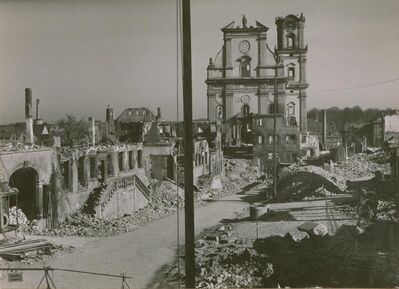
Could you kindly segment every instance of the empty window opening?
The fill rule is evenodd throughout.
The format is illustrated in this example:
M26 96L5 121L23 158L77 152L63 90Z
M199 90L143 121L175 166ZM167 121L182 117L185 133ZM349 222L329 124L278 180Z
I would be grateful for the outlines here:
M92 179L96 178L96 158L94 157L90 157L90 178Z
M142 168L143 167L142 160L142 150L138 150L137 153L137 162L138 168Z
M274 139L273 135L269 135L268 138L268 144L273 144L273 139ZM276 139L276 145L279 141L279 138L277 134Z
M81 186L85 186L84 175L84 157L80 157L78 161L78 179L79 183Z
M118 161L119 167L119 171L123 171L124 169L123 163L124 155L123 157L123 152L119 152L118 155Z
M288 70L288 77L292 79L295 77L295 67L289 67Z
M69 186L70 171L69 170L69 161L65 161L63 164L63 170L64 184L65 188L68 188Z
M129 169L134 169L134 160L133 151L129 151L128 160L129 158Z
M286 135L285 139L287 144L296 144L297 140L296 135Z
M112 156L113 155L109 154L107 156L107 173L109 176L113 176L113 167Z
M290 117L289 120L289 125L294 126L298 125L297 124L296 118L294 117Z

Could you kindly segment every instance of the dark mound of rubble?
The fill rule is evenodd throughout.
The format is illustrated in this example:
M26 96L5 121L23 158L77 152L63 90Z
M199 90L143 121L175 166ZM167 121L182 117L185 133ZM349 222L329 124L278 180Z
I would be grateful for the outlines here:
M196 288L245 288L314 287L318 286L335 288L340 287L366 287L391 288L399 285L399 259L396 252L392 250L384 240L380 241L380 236L388 236L387 232L392 231L389 224L385 223L372 226L362 233L354 226L343 225L334 236L309 236L297 241L289 234L282 236L272 236L255 240L235 238L234 232L229 227L207 233L195 244L196 260ZM174 287L178 279L184 280L184 261L182 260L179 277L177 266L172 267L166 274L166 284Z
M278 197L272 201L278 202L297 201L328 196L344 192L346 188L346 181L340 177L336 176L321 168L316 166L301 166L294 164L283 170L280 175L280 179L278 185Z

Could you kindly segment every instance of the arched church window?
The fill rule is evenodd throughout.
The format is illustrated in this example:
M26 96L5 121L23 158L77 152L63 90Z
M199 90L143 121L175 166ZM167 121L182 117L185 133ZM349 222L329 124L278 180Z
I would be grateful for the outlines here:
M222 119L223 117L223 107L221 105L217 105L216 108L216 118L218 119Z
M241 112L242 112L242 116L246 116L249 115L250 111L250 108L248 104L244 104L242 107Z
M291 34L287 36L287 46L290 48L294 48L295 46L295 35L293 34Z
M288 78L290 79L294 79L295 77L295 67L291 67L293 66L289 67L288 68Z
M241 76L242 77L250 77L251 75L251 67L250 60L246 59L244 60L242 60L240 64Z
M287 114L291 116L291 115L295 115L295 103L293 102L291 102L287 104Z

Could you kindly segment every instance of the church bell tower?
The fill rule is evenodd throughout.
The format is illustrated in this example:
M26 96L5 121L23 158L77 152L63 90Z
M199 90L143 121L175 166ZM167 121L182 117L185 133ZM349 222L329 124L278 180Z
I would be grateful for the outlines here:
M302 13L300 16L291 15L276 18L277 32L277 46L276 53L284 67L285 73L288 79L286 88L287 94L287 114L286 116L289 122L299 122L300 131L303 133L307 131L307 114L306 101L307 95L306 90L309 85L306 79L306 60L308 47L304 43L304 30L305 18Z

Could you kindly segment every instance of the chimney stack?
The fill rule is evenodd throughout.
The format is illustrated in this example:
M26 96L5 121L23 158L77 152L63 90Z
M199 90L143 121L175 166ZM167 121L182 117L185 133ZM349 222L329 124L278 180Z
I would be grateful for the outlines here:
M32 111L32 92L30 88L26 88L25 91L25 110L26 130L26 140L27 144L34 144L33 126Z
M162 116L161 113L161 109L159 106L157 109L157 120L160 120Z
M39 112L40 106L40 99L36 99L36 120L39 120L40 118Z
M106 111L106 129L107 137L109 137L114 134L114 120L113 109L108 104Z
M90 125L92 145L94 148L95 144L95 122L93 117L90 117L88 118Z
M323 109L323 140L324 150L327 150L327 110L325 109Z

